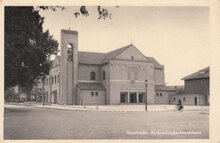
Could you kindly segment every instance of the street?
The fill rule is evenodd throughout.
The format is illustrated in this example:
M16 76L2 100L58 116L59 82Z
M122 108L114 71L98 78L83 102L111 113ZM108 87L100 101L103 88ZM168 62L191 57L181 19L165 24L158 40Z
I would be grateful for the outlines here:
M205 139L209 138L209 114L201 111L191 111L175 112L171 111L163 112L106 112L84 111L74 111L38 108L31 106L13 106L11 107L5 107L4 118L4 139L8 140L13 139L191 139L196 138Z

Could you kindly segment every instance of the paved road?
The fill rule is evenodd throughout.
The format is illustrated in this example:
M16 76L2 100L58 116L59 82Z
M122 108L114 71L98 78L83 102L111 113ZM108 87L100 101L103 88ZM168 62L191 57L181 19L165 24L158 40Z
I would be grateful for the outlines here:
M4 119L4 139L75 139L169 139L173 138L176 139L183 138L181 139L196 138L209 138L209 114L198 111L168 112L104 112L74 111L51 109L46 109L28 106L18 106L16 107L9 107L5 108Z

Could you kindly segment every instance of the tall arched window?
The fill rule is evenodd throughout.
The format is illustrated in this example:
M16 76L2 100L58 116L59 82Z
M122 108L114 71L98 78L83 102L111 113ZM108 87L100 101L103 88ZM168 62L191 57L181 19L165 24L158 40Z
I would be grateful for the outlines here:
M90 78L91 80L95 80L95 72L93 70L90 74Z
M105 71L103 71L103 80L105 80Z

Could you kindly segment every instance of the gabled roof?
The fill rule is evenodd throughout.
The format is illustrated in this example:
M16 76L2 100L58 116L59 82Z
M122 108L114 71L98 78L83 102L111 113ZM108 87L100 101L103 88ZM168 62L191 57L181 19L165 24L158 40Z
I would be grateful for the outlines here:
M115 58L125 51L126 50L132 46L134 47L136 47L132 44L125 46L121 48L115 50L107 53L103 53L89 52L78 51L78 60L79 64L91 64L98 65L107 63L111 60ZM161 65L152 57L146 57L146 59L150 61L150 62L154 64L155 68L163 68L163 65ZM57 56L58 61L60 62L60 56Z
M209 78L209 67L207 67L203 69L198 71L183 78L181 79L183 80L198 79L205 78Z
M133 45L131 44L126 46L115 50L107 53L105 57L102 62L102 63L106 63L110 61L112 59L113 59L119 55L124 51Z
M115 50L107 53L102 53L86 52L80 52L79 50L78 55L79 63L86 64L103 64L107 63L112 59L113 59L119 55L127 49L133 45L131 44L126 46Z
M102 63L101 61L105 58L106 54L105 53L101 53L87 52L78 52L78 62L82 64L95 64L97 65Z
M148 60L154 64L155 68L164 68L164 66L159 64L157 60L155 58L151 57L146 57Z
M88 83L80 82L82 83L78 83L79 88L82 90L105 90L105 87L100 83Z

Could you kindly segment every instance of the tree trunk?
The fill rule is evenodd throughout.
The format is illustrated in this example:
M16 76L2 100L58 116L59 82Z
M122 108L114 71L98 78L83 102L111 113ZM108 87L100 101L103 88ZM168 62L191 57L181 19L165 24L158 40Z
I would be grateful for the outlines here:
M29 101L30 106L31 104L31 99L30 94L30 90L27 90L27 101Z

